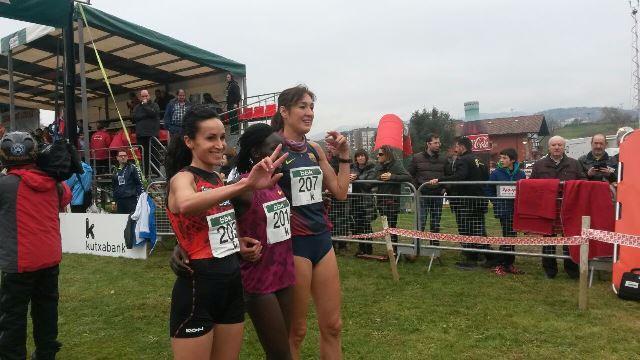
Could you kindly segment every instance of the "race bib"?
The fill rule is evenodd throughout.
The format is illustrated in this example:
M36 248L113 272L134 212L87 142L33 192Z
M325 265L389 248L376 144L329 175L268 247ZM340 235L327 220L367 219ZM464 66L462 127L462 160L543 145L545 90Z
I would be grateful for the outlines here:
M263 206L267 219L267 244L274 244L288 239L291 237L290 222L290 205L287 199L283 198L263 204Z
M234 209L208 216L207 217L207 222L209 225L209 240L213 256L217 258L221 258L239 251L239 242L236 227L236 221Z
M292 206L301 206L321 202L322 200L322 189L323 173L319 166L315 166L311 167L305 167L293 169L290 169L292 201Z

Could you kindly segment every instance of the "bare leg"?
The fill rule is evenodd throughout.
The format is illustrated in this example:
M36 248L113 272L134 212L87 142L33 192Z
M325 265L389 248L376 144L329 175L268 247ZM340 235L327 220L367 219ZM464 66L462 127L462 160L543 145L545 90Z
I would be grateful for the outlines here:
M339 274L336 257L332 248L317 265L313 269L313 274L311 284L311 289L316 309L320 333L320 358L329 360L342 359L341 340L341 332L342 326L340 310L341 310L341 296Z
M295 271L296 283L293 290L293 304L291 314L291 326L289 336L289 341L292 357L297 360L300 359L300 349L306 335L307 328L306 324L310 298L311 298L311 281L313 268L310 260L304 257L294 256Z
M174 356L174 360L201 360L209 359L212 350L213 338L213 331L209 331L209 332L201 336L193 338L171 338L171 344Z
M238 323L236 324L219 324L214 326L213 345L210 354L210 360L238 360L243 338L243 333L244 323Z

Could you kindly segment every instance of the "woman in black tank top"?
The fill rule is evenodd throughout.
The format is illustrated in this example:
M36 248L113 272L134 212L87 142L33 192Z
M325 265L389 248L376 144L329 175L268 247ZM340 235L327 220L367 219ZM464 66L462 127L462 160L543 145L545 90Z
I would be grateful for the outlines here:
M320 359L342 359L341 346L341 297L339 275L336 258L331 243L326 216L321 224L304 223L301 219L300 232L301 236L295 236L294 223L295 218L292 218L292 225L296 279L290 337L291 352L295 360L300 358L300 347L306 335L306 321L309 301L313 296L320 332ZM332 168L323 149L315 143L306 141L306 134L310 131L313 121L315 95L303 85L284 90L278 97L278 111L272 120L272 126L283 135L289 154L288 161L295 161L297 155L313 152L317 153L316 168L312 169L306 168L305 173L295 173L296 169L291 167L288 178L291 183L287 184L290 190L289 199L293 206L297 203L302 208L315 205L316 201L302 186L311 187L304 183L294 181L307 176L311 182L314 176L322 179L322 188L329 190L338 200L346 200L349 185L350 165L350 150L346 138L337 132L332 131L327 133L326 141L329 149L340 161L338 175ZM302 252L296 254L296 240ZM289 164L285 164L283 170L287 170ZM316 184L310 183L317 192ZM322 173L316 174L318 166ZM328 249L323 245L328 240ZM286 176L281 179L281 185L284 180Z

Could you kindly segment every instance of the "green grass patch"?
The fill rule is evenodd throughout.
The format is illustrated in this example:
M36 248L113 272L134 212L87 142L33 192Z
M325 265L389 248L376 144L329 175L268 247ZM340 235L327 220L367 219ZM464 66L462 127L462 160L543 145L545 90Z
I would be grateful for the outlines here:
M527 275L498 277L483 269L465 272L455 269L453 265L460 255L456 252L445 252L442 258L444 265L437 265L427 274L425 258L412 263L401 262L399 266L400 282L395 284L391 279L388 263L354 259L355 246L351 243L350 250L339 255L343 300L343 348L346 359L439 359L462 358L475 359L638 358L637 335L640 331L640 306L636 303L619 301L611 291L609 281L597 280L589 291L589 311L578 311L577 306L578 282L569 279L561 272L556 280L547 280L543 276L538 258L518 258L517 262ZM64 344L59 359L171 359L168 331L168 313L174 276L168 266L169 249L160 249L146 261L65 254L61 265L60 286L60 339ZM263 359L262 349L248 319L241 359ZM303 348L303 359L318 359L318 331L312 311L309 318L309 333Z

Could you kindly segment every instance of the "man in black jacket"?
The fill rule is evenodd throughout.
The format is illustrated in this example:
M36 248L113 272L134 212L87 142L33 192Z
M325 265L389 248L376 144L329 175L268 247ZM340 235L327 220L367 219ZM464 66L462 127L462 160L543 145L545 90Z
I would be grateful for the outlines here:
M158 104L150 100L149 94L147 90L141 90L140 95L141 103L133 109L132 119L136 127L136 134L137 144L143 146L143 170L145 174L148 172L150 153L150 141L152 137L158 137L160 128L159 115L160 110Z
M144 191L140 174L138 168L133 164L128 161L128 156L127 151L123 150L118 151L117 158L119 165L112 177L113 196L117 206L117 213L122 214L130 214L134 212L137 204L138 196Z
M439 135L431 133L426 136L425 151L415 154L411 160L407 170L412 177L416 188L433 179L444 177L447 161L446 157L440 154L440 148L441 144ZM424 231L427 217L430 217L430 232L439 233L443 201L442 197L444 190L441 186L426 185L421 189L420 208L419 229Z
M604 181L615 182L616 180L614 176L615 169L609 166L610 158L606 151L605 151L607 143L605 135L601 134L595 134L591 140L591 151L578 159L587 178L592 181Z
M484 181L488 179L487 167L471 152L472 146L471 141L466 137L460 137L456 139L455 149L458 156L455 162L453 174L430 180L429 183L435 185L442 181L467 181L471 182ZM488 202L486 199L472 198L463 198L456 201L456 212L459 235L482 236L486 236L485 215L487 211ZM481 197L485 196L483 186L478 184L471 184L469 185L458 185L452 186L455 192L456 196ZM460 262L456 265L462 269L468 269L476 267L479 257L477 252L462 252L466 262ZM462 246L466 248L481 248L488 249L490 245L462 243ZM486 253L487 265L491 265L494 257Z
M238 84L233 77L232 73L228 73L226 76L227 83L226 94L226 104L229 118L230 134L238 134L239 132L238 113L237 109L239 108L242 97L241 98L240 88Z

